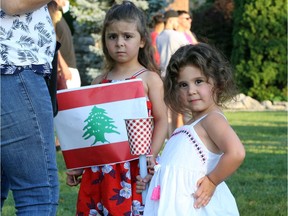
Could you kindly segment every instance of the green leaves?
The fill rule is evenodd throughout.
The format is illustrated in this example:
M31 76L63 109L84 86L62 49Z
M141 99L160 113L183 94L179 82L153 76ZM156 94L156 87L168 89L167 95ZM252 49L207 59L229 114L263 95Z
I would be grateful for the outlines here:
M286 94L283 94L283 90L287 85L287 78L285 78L287 73L287 26L287 22L285 14L286 5L284 0L277 1L275 0L235 0L235 8L234 27L234 34L232 58L232 62L235 66L237 80L241 90L245 93L259 100L272 100L281 98L281 100L286 100Z

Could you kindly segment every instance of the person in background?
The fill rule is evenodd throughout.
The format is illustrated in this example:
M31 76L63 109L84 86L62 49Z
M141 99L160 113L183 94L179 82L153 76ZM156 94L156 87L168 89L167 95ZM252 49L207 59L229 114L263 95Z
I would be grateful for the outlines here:
M53 113L51 100L46 83L45 78L50 76L52 67L52 61L55 53L56 41L55 33L47 7L48 0L22 0L16 1L2 0L0 12L1 25L0 48L1 55L0 59L1 69L1 211L9 190L12 190L17 215L28 216L55 216L57 208L59 196L58 169L57 171L53 124Z
M54 26L56 33L57 40L61 45L59 52L58 50L57 67L58 71L57 80L57 89L60 90L62 89L77 88L81 87L81 81L78 69L76 67L76 59L75 54L72 34L70 29L65 19L64 20L62 9L68 5L69 1L65 0L54 0L48 3L48 7ZM56 134L55 139L56 147L57 151L61 149L58 137Z
M177 31L179 25L178 20L178 13L174 10L169 10L164 13L164 25L165 23L164 29L159 35L156 40L156 43L158 51L160 55L160 60L161 76L164 77L166 72L166 68L170 59L171 55L180 47L184 45L189 44L189 42L186 38L181 32ZM168 132L168 138L174 130L183 122L179 123L178 113L174 113L173 111L169 110L168 111L168 121L169 119L168 125L169 123Z
M178 21L179 25L177 29L177 31L182 32L184 32L183 33L190 44L197 44L198 42L194 33L191 32L192 19L192 15L190 16L188 12L184 10L179 10L177 11L178 15Z
M169 10L164 13L164 29L158 36L156 40L156 43L158 51L160 55L161 76L164 77L166 72L165 71L171 56L178 48L189 43L183 34L182 34L175 30L177 30L179 24L178 23L178 13L174 10Z
M153 26L152 30L150 34L151 35L152 45L154 49L154 58L158 66L159 65L160 67L160 57L156 44L156 39L159 34L163 31L164 27L164 18L163 14L159 13L159 14L154 15L152 21L152 26Z
M60 51L58 54L58 73L60 74L60 78L58 75L59 83L58 89L73 88L77 88L81 86L81 80L79 72L77 68L76 61L74 46L73 41L73 37L70 29L66 21L63 16L62 12L63 8L66 8L66 5L69 5L69 1L65 0L53 0L48 5L49 9L55 28L57 40L61 44ZM64 80L61 85L62 78Z
M191 32L192 19L192 15L190 16L188 12L184 10L179 10L177 11L178 15L178 22L179 24L177 30L183 34L190 44L197 44L198 42L194 33ZM190 118L192 116L190 116L186 113L184 114L178 114L177 117L177 124L175 128L181 126L187 122Z
M238 216L239 214L235 199L224 181L240 167L245 157L245 149L239 138L224 115L221 107L225 101L235 97L237 92L231 66L226 59L214 48L207 44L199 43L195 45L187 45L179 48L170 60L164 80L164 99L167 106L179 113L189 112L192 117L187 124L175 130L165 146L160 158L159 164L155 166L155 172L150 183L146 200L144 215L169 215L174 216L183 215L192 216L197 215L204 216L233 215ZM137 190L139 193L145 183L138 175ZM145 176L146 183L149 176Z
M151 145L152 157L150 157L154 164L157 156L167 135L167 109L164 102L163 87L163 83L160 76L157 72L157 66L153 58L153 51L144 13L131 2L125 0L123 3L114 5L106 14L103 25L102 34L102 46L106 62L104 72L94 80L92 84L98 84L138 78L142 79L144 88L147 98L148 113L152 114L154 121L154 126ZM78 196L77 207L77 215L131 215L135 216L140 215L143 210L142 199L141 195L136 193L136 176L139 175L139 159L135 160L103 165L84 169ZM75 170L67 172L67 184L71 186L77 185L80 181L78 177L82 175L82 170ZM116 109L115 112L120 112Z

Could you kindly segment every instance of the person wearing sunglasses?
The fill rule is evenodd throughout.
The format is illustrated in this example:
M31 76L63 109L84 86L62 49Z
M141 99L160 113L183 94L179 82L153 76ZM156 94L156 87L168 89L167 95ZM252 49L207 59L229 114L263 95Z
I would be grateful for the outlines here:
M191 45L192 44L197 44L198 42L194 33L191 32L192 18L187 11L183 10L179 10L177 11L178 15L178 25L179 23L177 30L178 31L183 33Z

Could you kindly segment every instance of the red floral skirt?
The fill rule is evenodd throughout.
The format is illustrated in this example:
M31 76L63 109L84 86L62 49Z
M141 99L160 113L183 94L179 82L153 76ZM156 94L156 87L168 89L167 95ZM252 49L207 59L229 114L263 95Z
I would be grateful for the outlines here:
M142 202L142 195L136 193L136 176L139 175L139 160L134 160L129 162L86 168L83 174L78 196L77 209L77 216L90 216L103 215L108 216L134 216L141 215L144 209Z

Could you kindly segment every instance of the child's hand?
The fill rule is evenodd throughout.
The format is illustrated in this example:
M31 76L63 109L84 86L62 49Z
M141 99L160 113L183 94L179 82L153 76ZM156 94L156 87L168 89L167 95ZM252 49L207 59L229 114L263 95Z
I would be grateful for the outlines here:
M152 177L152 175L148 174L143 180L139 174L136 178L137 179L136 184L136 193L141 193L145 190L147 185L151 179Z
M216 188L216 186L211 182L207 176L203 176L205 177L200 178L197 183L198 188L196 192L193 195L195 199L194 206L194 208L197 208L204 207L209 203L212 196Z
M156 160L154 156L147 156L146 160L147 158L147 167L149 174L152 174L153 176L154 172L154 167L156 164Z
M70 186L76 186L81 182L81 178L79 178L82 174L83 173L83 169L77 169L73 170L70 170L66 172L67 177L66 178L66 184Z

